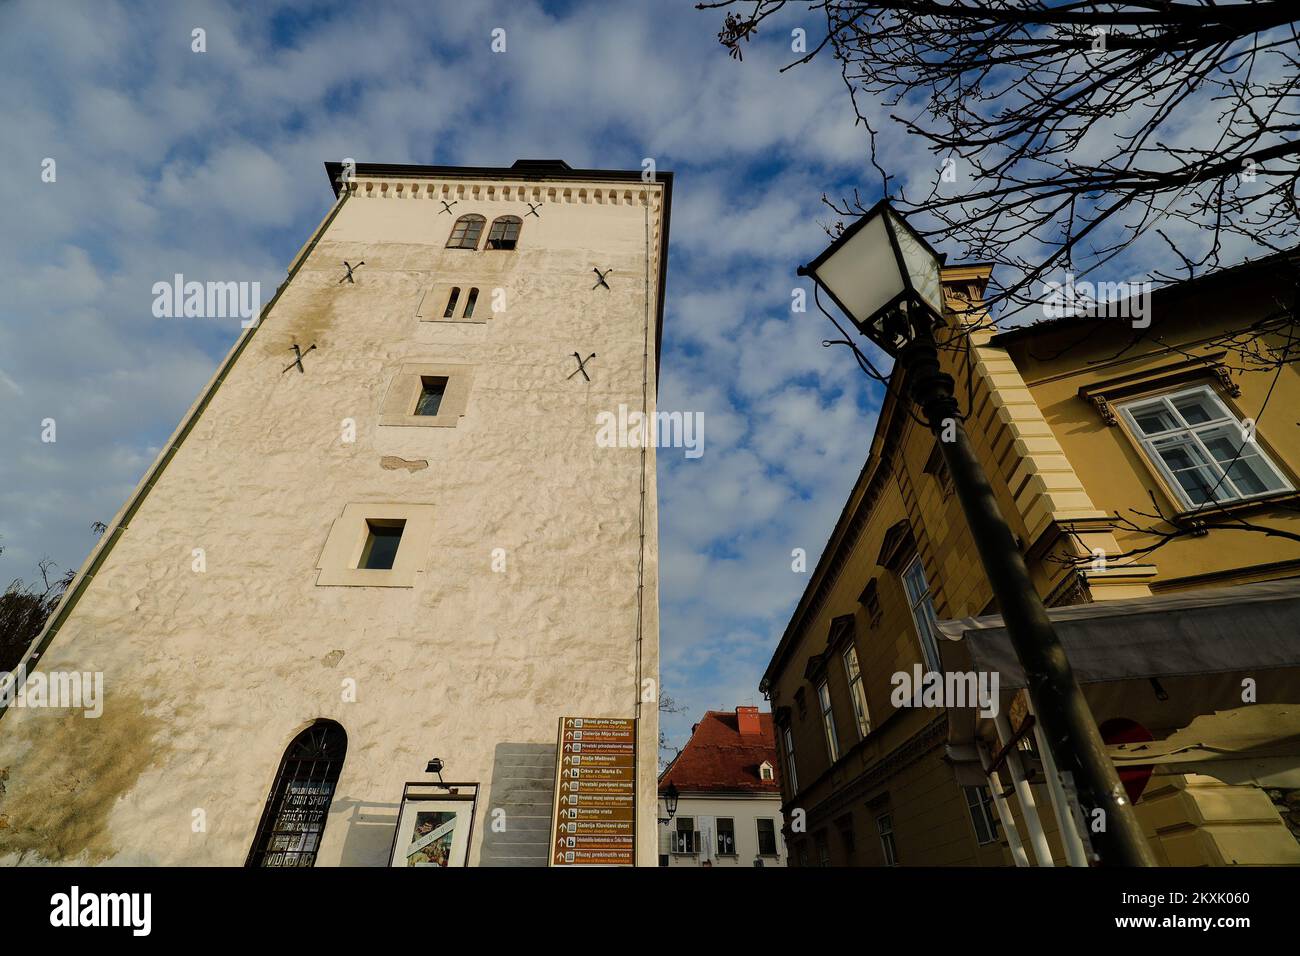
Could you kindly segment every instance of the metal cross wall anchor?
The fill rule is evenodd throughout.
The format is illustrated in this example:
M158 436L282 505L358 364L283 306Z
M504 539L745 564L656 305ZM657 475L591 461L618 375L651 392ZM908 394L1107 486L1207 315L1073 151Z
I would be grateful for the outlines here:
M304 352L300 350L299 345L295 342L292 347L295 354L295 360L282 370L282 374L292 368L296 366L301 374L305 374L302 362L303 356L316 348L314 343Z
M536 211L543 203L538 203L526 202L526 204L530 206L530 211L524 216L531 215L540 218L540 216Z
M593 290L602 286L609 290L610 287L606 281L606 277L613 271L613 268L609 268L603 273L597 268L593 266L593 271L598 277L598 281L592 288Z
M585 370L585 363L596 356L596 353L592 353L584 360L577 351L573 355L578 363L578 368L568 375L565 380L571 379L575 375L581 372L583 376L587 381L591 381L590 377Z
M443 208L439 212L439 214L444 213L451 214L451 207L459 202L457 199L449 203L445 200L441 200Z
M359 268L365 264L365 261L358 262L354 267L345 260L343 262L348 273L338 281L340 285L344 282L354 283L355 281L353 277L354 270Z

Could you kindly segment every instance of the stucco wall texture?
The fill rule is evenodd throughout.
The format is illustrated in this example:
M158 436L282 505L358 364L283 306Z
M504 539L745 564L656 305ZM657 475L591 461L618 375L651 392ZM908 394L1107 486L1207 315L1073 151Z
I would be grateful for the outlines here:
M658 680L657 537L654 449L597 447L597 412L642 407L644 381L653 407L661 185L562 182L532 217L521 190L502 198L502 181L422 183L399 197L389 184L361 180L264 320L39 663L42 670L104 671L106 703L101 720L12 707L0 722L0 861L243 865L285 747L318 717L341 723L349 744L316 865L386 864L404 781L434 780L423 772L429 757L445 760L444 779L481 783L469 863L545 865L557 720L564 715L639 717L638 864L655 865L656 704L639 705L644 679ZM413 587L318 586L318 568L328 534L346 505L359 502L430 505L435 514ZM467 411L455 427L379 426L386 391L403 362L473 366ZM491 308L492 289L503 289L506 307L477 325L421 320L416 311L433 283L462 280L480 287L479 311ZM454 220L466 213L525 216L515 251L445 249ZM295 341L306 351L303 374L291 367ZM577 373L574 352L587 356L590 381ZM497 806L506 808L504 833L491 828ZM493 571L494 549L504 549L505 571ZM193 550L202 548L207 570L195 572ZM343 261L364 263L347 283ZM434 192L459 201L445 214ZM599 289L592 268L614 270ZM346 419L355 421L355 441L345 441ZM637 600L642 547L645 591ZM393 467L393 457L429 467Z

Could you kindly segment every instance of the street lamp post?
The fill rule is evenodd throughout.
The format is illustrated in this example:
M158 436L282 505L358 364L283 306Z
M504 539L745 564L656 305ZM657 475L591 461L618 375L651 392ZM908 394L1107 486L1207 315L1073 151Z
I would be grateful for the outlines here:
M936 436L1012 643L1026 675L1031 700L1059 769L1072 775L1083 807L1103 811L1102 827L1091 835L1103 865L1155 866L1154 859L1058 637L1030 577L1023 556L997 502L987 476L972 447L959 414L953 378L941 370L933 329L942 322L941 258L883 199L798 274L812 277L863 334L899 363L907 392Z
M659 818L659 823L670 824L678 808L679 796L679 792L674 783L670 782L662 794L665 806L668 816L665 818Z

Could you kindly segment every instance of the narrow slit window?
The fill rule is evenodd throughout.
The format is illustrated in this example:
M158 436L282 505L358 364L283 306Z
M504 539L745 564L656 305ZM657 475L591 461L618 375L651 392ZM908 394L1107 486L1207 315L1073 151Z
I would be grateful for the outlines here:
M474 312L479 293L478 287L473 287L468 292L463 318L468 319L473 317Z
M445 394L448 378L439 376L421 376L421 390L416 405L414 414L418 416L437 416Z
M460 287L453 287L450 292L447 304L443 316L445 318L450 318L454 317L455 310L460 296Z
M494 220L490 229L486 245L486 249L503 250L515 250L522 225L522 218L515 216L503 216Z
M405 525L405 520L367 520L367 538L358 567L365 570L392 570Z

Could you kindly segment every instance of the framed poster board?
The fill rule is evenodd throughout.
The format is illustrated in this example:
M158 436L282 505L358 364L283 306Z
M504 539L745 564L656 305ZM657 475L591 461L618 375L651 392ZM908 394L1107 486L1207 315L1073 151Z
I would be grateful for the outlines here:
M389 867L462 867L466 865L473 827L478 788L478 783L407 783L404 787L389 863Z

